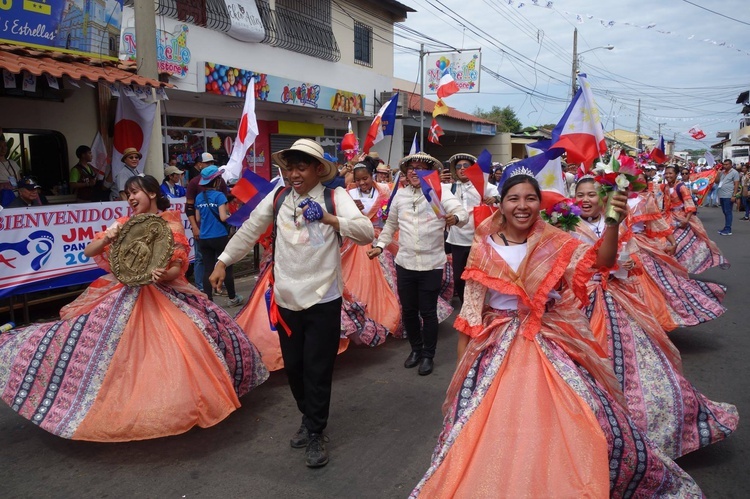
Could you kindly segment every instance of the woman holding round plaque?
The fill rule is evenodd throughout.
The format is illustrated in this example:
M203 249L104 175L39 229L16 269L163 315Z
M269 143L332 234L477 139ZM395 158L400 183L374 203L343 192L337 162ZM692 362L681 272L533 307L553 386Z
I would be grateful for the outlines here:
M183 433L195 426L208 427L220 422L241 405L238 399L269 376L254 346L224 309L217 306L186 281L189 246L178 211L166 211L170 203L161 192L157 181L152 176L138 176L128 179L125 190L133 215L119 219L87 246L85 253L109 273L93 282L81 296L61 310L60 321L33 325L0 335L0 397L17 412L45 430L65 438L95 441L124 441L148 439Z

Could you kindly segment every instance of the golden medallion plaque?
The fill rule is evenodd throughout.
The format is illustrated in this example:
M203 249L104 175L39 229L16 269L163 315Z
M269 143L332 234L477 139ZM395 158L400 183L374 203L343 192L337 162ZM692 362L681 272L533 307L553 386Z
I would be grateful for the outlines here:
M154 214L147 213L133 216L120 230L119 234L112 246L110 253L110 266L115 277L122 283L129 286L136 286L152 283L152 271L157 268L165 268L170 260L173 251L174 241L172 232L167 222L162 218Z

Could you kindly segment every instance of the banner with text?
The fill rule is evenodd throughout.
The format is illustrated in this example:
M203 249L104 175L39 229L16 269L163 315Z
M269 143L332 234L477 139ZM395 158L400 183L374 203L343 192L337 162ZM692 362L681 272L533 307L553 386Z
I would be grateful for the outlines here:
M5 42L80 54L93 57L117 60L121 25L123 0L100 0L95 2L88 0L0 0L0 42Z
M446 71L449 72L459 87L459 93L479 93L480 82L481 50L467 50L462 52L427 54L425 64L426 71L425 78L426 94L436 94L440 80Z
M103 273L92 259L85 256L83 252L87 244L93 240L95 234L104 230L118 218L131 215L132 210L125 201L114 202L43 206L29 208L7 209L0 211L0 298L29 292L88 283ZM194 244L188 220L184 214L185 198L172 199L171 209L183 212L183 224L191 246ZM194 255L191 248L191 260Z

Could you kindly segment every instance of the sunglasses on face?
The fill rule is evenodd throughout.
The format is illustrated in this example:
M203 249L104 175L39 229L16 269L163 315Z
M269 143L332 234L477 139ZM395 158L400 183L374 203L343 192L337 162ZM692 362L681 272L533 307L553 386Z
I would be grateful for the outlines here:
M408 165L405 169L407 170L405 171L416 170L429 170L430 168L429 166L425 165Z
M465 169L471 166L471 163L465 162L463 163L457 163L455 167L457 170L461 169Z

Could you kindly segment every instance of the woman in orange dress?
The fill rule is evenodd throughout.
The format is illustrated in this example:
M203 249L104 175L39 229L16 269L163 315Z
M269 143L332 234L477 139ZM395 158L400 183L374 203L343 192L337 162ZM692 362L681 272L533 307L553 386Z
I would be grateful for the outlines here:
M623 396L604 352L596 342L575 298L586 301L585 285L596 268L614 265L618 238L617 227L608 227L602 241L591 247L539 219L540 189L534 178L521 174L508 178L501 190L501 209L478 227L464 276L466 284L464 305L454 326L461 332L459 341L460 361L446 397L444 427L427 473L412 493L412 497L568 497L645 496L701 497L701 491L692 479L638 430L625 409ZM625 198L616 196L619 212L625 211Z
M661 186L663 197L663 206L665 218L674 228L674 235L677 244L674 257L686 268L689 273L698 274L712 267L718 266L723 269L729 268L730 264L724 257L717 245L709 238L701 222L695 215L697 210L693 201L689 188L681 182L677 182L677 169L673 166L666 166L664 173L665 184Z
M633 269L635 264L631 255L638 253L632 242L632 233L622 226L620 241L627 241L618 258L619 270L612 272L607 271L597 272L587 283L588 303L584 310L591 323L592 331L603 350L607 352L611 367L625 396L627 407L635 423L642 432L669 457L675 458L727 438L738 426L738 413L733 405L710 401L683 376L680 353L667 336L651 310L664 303L664 295L645 296L638 280L629 276L628 270ZM580 203L582 220L576 228L576 236L587 244L596 244L603 236L605 229L604 207L600 201L598 185L592 177L585 177L576 184L576 200Z
M109 442L150 439L183 433L195 426L209 427L221 421L240 406L239 398L267 379L268 374L255 348L232 318L221 308L209 300L186 280L189 246L178 211L165 211L170 205L153 176L129 178L125 188L133 214L156 213L170 225L174 238L174 251L166 267L152 271L152 284L138 286L124 286L111 273L99 278L76 300L62 309L60 321L33 325L0 335L0 396L15 411L50 433L69 439ZM105 232L98 233L85 250L86 256L93 257L101 268L109 271L109 251L127 217L122 217Z
M636 272L634 277L639 281L646 301L649 305L653 314L666 332L679 327L691 326L710 321L722 315L726 310L721 304L727 290L723 286L690 278L686 270L674 257L676 243L672 229L657 206L653 193L644 192L628 201L629 209L626 224L632 236L631 240L636 250L631 257L642 271Z

